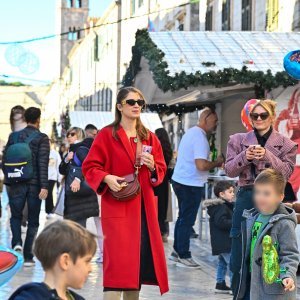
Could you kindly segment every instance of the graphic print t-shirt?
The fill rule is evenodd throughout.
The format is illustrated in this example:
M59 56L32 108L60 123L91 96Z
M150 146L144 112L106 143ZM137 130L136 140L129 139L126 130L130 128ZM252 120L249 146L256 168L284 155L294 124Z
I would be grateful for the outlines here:
M269 221L272 215L269 215L259 214L252 228L251 236L250 255L250 273L252 269L252 260L254 251L257 241L261 234L264 228L265 228Z

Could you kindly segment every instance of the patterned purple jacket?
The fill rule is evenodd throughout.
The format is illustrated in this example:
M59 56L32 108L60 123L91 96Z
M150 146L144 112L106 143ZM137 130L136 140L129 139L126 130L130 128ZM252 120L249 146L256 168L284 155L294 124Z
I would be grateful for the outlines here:
M290 140L289 138L285 137L273 129L273 130L265 146L266 152L264 158L260 160L253 159L252 163L246 159L246 151L249 146L259 144L253 130L247 133L238 133L231 136L227 147L227 154L225 166L225 171L228 177L235 177L239 176L239 186L250 185L254 183L254 177L251 170L251 164L255 165L255 174L258 174L266 168L272 168L281 172L288 181L293 171L296 160L297 148L297 144Z

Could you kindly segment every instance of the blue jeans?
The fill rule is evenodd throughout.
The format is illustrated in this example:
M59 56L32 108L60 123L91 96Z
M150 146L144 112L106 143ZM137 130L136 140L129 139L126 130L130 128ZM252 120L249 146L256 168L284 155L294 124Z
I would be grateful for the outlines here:
M13 249L16 245L22 246L21 230L22 214L25 204L27 201L28 209L28 227L25 240L24 247L24 259L33 259L32 247L33 243L38 231L39 225L39 218L41 207L41 201L39 198L40 189L39 186L23 183L19 183L11 186L9 190L9 203L11 211L11 217L10 221L12 234L12 245Z
M232 287L234 298L235 300L237 295L240 279L240 272L242 260L242 250L241 227L241 223L243 219L242 214L245 209L250 209L254 207L253 198L253 188L245 188L241 187L238 192L235 206L233 216L231 233L232 241L231 255L230 264L230 269L232 272Z
M175 225L174 234L174 249L178 254L180 258L191 258L190 245L190 238L191 232L195 222L199 208L201 199L202 199L205 193L204 187L198 187L182 185L174 181L172 183L174 191L177 197L179 209L178 218Z
M217 268L216 279L217 283L221 283L225 281L227 271L229 266L230 258L230 253L220 253L218 257L218 263ZM230 280L230 282L232 278L232 274L230 270L229 272Z

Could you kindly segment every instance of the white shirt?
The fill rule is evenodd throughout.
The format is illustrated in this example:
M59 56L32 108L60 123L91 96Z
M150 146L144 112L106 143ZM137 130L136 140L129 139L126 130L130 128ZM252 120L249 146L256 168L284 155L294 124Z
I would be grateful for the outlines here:
M208 171L201 171L197 169L195 159L200 159L209 160L210 150L209 141L208 143L206 132L198 126L196 126L189 129L183 136L179 146L177 162L174 171L172 178L174 181L184 185L200 187L203 187L207 180L209 173Z
M59 172L59 166L61 162L61 158L59 154L56 150L52 149L50 150L49 161L48 176L48 180L52 180L60 182L62 177Z

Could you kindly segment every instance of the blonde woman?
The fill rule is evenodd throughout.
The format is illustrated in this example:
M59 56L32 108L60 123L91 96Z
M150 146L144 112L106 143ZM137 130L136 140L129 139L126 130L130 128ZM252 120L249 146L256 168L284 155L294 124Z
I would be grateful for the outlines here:
M78 223L84 227L86 227L86 222L89 217L94 217L99 216L99 209L97 195L89 188L85 186L84 192L82 189L82 184L84 181L81 170L81 165L87 154L89 146L81 143L85 136L83 130L77 127L71 127L67 133L67 139L70 146L69 151L64 158L59 166L59 170L61 174L66 176L65 185L64 217L64 218L72 220ZM68 180L68 176L72 176L71 184ZM76 177L73 176L74 171L76 171ZM78 159L75 161L75 156Z
M276 106L276 102L269 100L260 100L253 107L250 116L254 130L247 133L238 133L231 136L228 144L225 168L226 174L231 177L239 177L239 190L237 194L236 204L233 216L233 223L231 231L232 242L231 263L231 270L233 273L232 286L234 295L236 296L239 282L239 273L241 265L242 242L241 239L241 226L242 216L244 209L251 209L254 205L252 200L253 192L253 186L256 176L266 169L271 168L282 173L286 180L288 180L294 169L296 158L297 148L297 144L286 137L277 132L273 127L276 116L275 112Z

